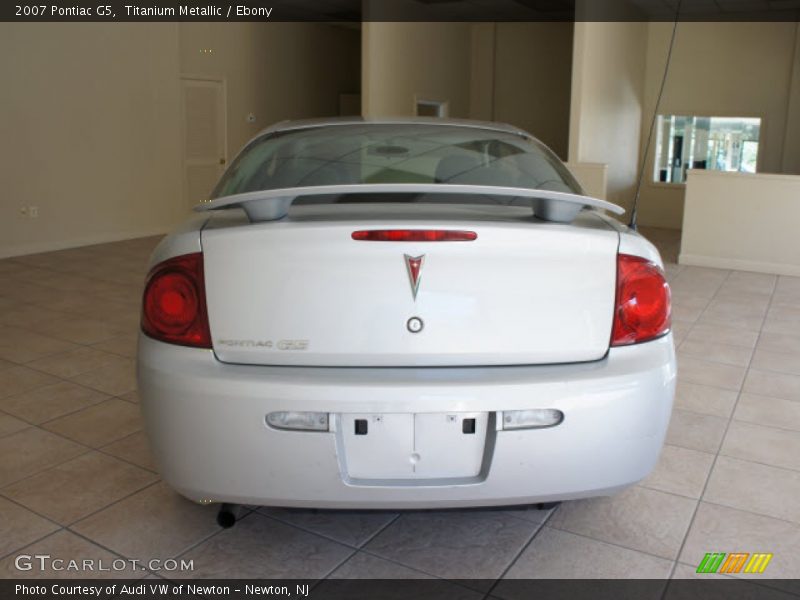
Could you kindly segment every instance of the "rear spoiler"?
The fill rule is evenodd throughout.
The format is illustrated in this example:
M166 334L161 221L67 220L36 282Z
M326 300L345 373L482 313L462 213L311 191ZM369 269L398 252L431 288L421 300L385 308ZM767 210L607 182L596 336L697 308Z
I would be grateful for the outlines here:
M460 194L496 196L529 199L534 215L543 220L568 223L572 221L583 208L603 209L618 215L624 214L625 210L616 204L587 196L562 192L511 187L452 184L382 183L378 184L360 184L328 185L262 190L220 197L197 205L194 210L200 212L238 207L244 210L251 222L271 221L280 219L286 216L293 201L301 196L356 194Z

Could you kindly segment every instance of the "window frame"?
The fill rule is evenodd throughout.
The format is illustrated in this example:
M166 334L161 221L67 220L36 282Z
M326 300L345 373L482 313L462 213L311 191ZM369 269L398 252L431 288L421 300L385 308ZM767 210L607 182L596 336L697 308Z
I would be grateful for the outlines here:
M768 137L767 126L768 120L761 112L742 111L696 110L671 109L660 109L656 116L656 123L654 124L653 139L645 164L647 171L645 184L649 187L655 189L668 189L683 190L686 185L686 181L680 182L663 182L654 180L657 144L657 117L676 116L683 116L717 118L727 118L760 119L759 134L759 150L756 161L756 173L763 173L763 165L764 149ZM704 169L721 173L740 173L731 171L719 171L715 169ZM646 144L646 133L643 129L643 144Z

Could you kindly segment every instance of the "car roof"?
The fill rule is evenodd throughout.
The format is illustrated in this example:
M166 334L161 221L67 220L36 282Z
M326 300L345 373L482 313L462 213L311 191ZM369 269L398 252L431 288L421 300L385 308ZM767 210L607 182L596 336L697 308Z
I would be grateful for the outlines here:
M376 118L356 116L349 117L336 117L280 121L261 131L256 137L260 137L264 134L325 126L336 126L366 124L385 125L403 125L426 124L444 126L455 126L489 130L514 134L529 138L534 138L531 134L519 128L503 123L465 119L430 117L392 117L386 118L382 117Z

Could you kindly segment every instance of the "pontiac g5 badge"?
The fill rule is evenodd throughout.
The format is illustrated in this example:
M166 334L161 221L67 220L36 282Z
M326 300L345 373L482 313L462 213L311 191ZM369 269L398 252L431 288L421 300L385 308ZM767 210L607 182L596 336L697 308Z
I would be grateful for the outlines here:
M412 290L412 295L415 301L417 294L421 278L421 271L424 261L425 255L422 255L415 257L405 254L404 257L407 270Z

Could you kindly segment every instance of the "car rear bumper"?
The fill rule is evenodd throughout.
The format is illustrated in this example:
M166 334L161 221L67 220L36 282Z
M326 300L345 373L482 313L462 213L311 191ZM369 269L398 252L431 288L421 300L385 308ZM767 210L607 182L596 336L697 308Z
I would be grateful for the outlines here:
M604 360L582 364L524 367L439 368L314 368L241 366L217 362L212 351L173 346L139 336L138 376L143 414L155 459L166 482L192 500L283 506L330 508L421 508L523 504L611 494L644 478L653 469L661 450L672 407L676 372L672 334L644 344L611 349ZM265 423L266 414L276 411L309 411L330 413L334 426L339 415L355 414L490 413L490 424L500 412L535 408L556 408L564 413L563 423L547 429L502 430L499 425L488 432L484 463L480 475L459 479L355 479L349 476L339 432L299 432L274 430Z

